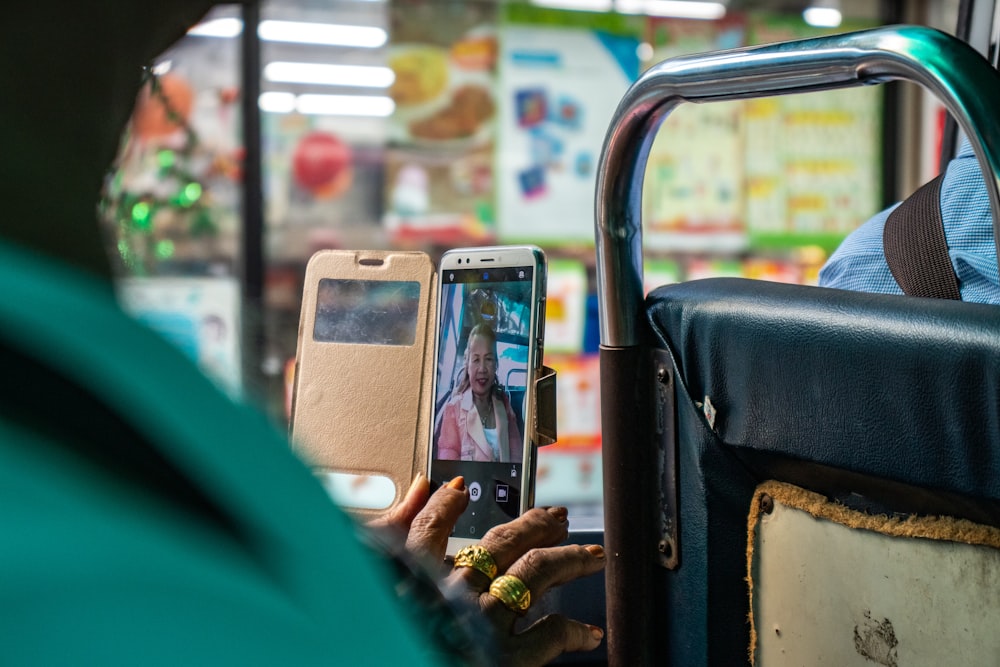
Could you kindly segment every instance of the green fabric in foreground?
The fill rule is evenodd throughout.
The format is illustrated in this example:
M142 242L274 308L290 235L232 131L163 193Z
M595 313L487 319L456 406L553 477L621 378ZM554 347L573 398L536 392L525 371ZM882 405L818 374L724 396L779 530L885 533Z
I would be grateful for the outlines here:
M260 413L225 396L178 351L120 311L106 287L71 269L30 256L23 250L0 243L0 366L6 370L0 393L0 593L4 664L145 665L220 664L439 664L412 615L396 598L386 561L359 543L352 520L335 508L274 426Z

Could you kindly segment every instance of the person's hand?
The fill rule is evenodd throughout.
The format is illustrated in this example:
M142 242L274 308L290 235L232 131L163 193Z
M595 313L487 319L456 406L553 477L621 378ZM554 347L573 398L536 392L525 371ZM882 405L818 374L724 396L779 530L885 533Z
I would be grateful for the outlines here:
M404 499L385 515L368 523L369 528L390 533L397 539L405 543L406 551L429 566L437 567L443 565L449 536L458 519L468 506L469 496L462 478L458 477L440 488L432 496L428 479L423 473L418 473Z
M605 566L604 550L598 545L560 545L568 536L567 510L563 507L533 508L517 519L495 527L484 535L479 545L487 551L496 565L496 578L506 575L514 577L530 591L531 598L537 601L550 588L599 571ZM490 592L492 579L475 567L456 567L445 578L444 585L450 594L465 598L482 611L484 618L494 630L499 664L525 666L546 664L564 652L595 649L605 635L601 629L557 614L549 614L519 632L515 625L523 612L510 609L504 601ZM414 482L405 499L376 526L405 533L408 551L430 562L441 563L453 526L470 501L461 476L431 494L427 478L421 476Z
M495 527L485 534L479 544L490 554L495 562L497 575L493 583L506 576L514 576L514 586L524 585L530 593L531 599L537 600L550 588L599 571L605 566L604 549L599 545L560 545L568 535L567 509L563 507L534 508L513 521ZM479 607L495 630L500 665L545 665L563 652L595 649L604 637L603 629L555 614L547 615L520 632L516 632L515 623L526 610L517 611L508 606L512 600L491 593L491 581L486 574L473 567L456 567L447 578L446 585L453 590L458 587Z

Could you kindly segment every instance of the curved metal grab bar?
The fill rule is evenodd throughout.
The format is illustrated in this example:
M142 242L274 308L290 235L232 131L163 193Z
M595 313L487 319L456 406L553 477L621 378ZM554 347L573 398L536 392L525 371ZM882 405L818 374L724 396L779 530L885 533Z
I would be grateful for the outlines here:
M650 68L630 87L617 108L605 138L598 171L595 210L599 313L602 345L615 348L637 346L639 317L643 302L641 205L642 183L650 147L660 124L681 103L742 99L906 80L922 85L942 101L970 139L984 174L993 175L987 180L992 211L995 243L1000 239L1000 126L994 117L1000 106L1000 73L967 44L943 32L920 26L891 26L846 34L674 58Z

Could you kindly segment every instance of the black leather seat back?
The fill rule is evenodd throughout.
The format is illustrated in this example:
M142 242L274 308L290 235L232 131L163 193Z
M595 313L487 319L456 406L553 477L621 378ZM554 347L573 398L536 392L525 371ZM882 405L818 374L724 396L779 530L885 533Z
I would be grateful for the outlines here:
M675 374L673 398L676 421L680 567L665 574L670 664L736 664L747 660L747 514L755 486L769 478L799 485L859 509L880 513L945 514L1000 526L1000 307L736 279L709 279L661 287L648 296L646 312L656 345L670 352Z

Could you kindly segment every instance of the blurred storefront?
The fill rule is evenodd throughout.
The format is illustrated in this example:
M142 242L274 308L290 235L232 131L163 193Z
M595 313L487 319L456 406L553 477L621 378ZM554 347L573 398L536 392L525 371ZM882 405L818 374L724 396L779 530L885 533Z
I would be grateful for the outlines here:
M601 515L601 474L593 219L595 171L607 125L619 98L644 69L664 59L685 54L857 29L900 20L902 8L862 2L846 7L837 26L810 26L800 12L759 6L660 0L591 3L591 8L520 3L431 0L274 0L255 6L221 5L152 67L147 88L107 184L103 213L120 265L122 303L185 350L228 390L264 404L276 421L285 420L306 261L323 248L399 248L424 250L434 258L451 246L530 242L542 246L550 260L545 363L559 370L558 442L540 454L537 502L571 504L582 514ZM895 198L896 103L879 87L680 108L666 120L650 150L643 195L647 287L706 276L731 275L813 284L820 264L847 233ZM925 116L924 143L934 143L934 111ZM246 21L257 23L256 35L246 36Z

